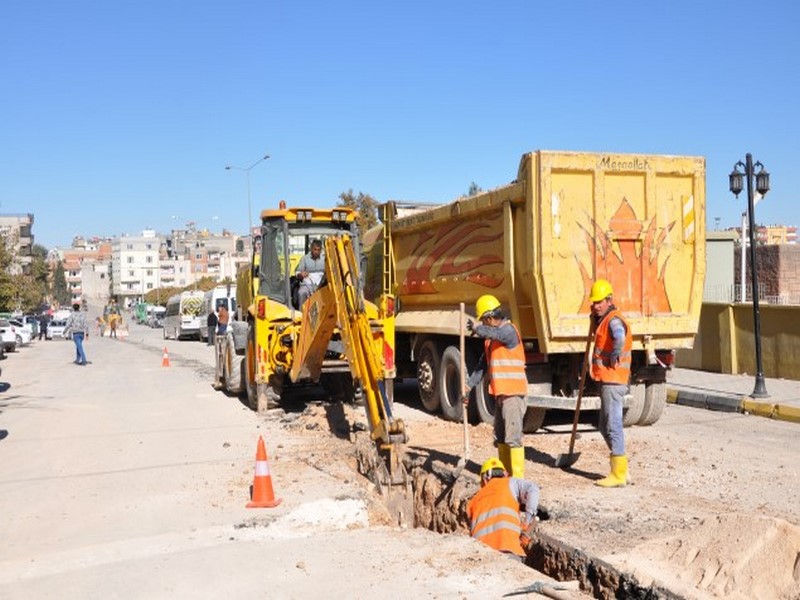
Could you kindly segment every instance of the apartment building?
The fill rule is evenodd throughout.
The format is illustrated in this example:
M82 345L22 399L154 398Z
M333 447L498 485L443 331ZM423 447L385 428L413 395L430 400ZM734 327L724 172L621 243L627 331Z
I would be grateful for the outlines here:
M12 254L13 258L10 268L11 274L29 274L33 260L32 251L34 240L32 229L34 218L34 214L0 214L0 235L4 239L8 249Z

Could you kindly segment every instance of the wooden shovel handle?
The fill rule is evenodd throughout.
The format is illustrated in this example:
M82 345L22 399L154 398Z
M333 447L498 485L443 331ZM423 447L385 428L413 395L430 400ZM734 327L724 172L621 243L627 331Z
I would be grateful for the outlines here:
M590 352L595 329L593 320L590 324L583 361L579 386L578 396L576 402L574 414L572 430L569 448L569 454L573 453L582 400L588 368Z

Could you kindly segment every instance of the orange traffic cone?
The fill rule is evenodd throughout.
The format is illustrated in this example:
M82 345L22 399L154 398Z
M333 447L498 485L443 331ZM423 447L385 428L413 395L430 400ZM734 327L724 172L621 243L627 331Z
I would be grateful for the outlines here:
M251 500L245 507L249 508L276 507L281 503L282 499L276 499L274 494L271 476L263 437L259 436L256 458L255 473L252 489Z
M162 367L170 367L170 362L167 349L168 348L164 347L162 361Z

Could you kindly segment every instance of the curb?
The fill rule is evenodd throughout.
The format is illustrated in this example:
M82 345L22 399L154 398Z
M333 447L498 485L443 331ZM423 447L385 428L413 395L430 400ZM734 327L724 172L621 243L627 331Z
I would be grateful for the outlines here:
M736 395L725 395L719 392L707 393L672 389L668 389L667 394L667 401L671 403L721 412L742 412L742 406L744 397Z
M721 412L735 412L754 415L772 419L796 423L800 423L800 407L781 404L757 401L750 397L720 392L697 392L667 388L667 403Z
M779 404L775 404L764 402L760 402L748 397L743 400L742 407L742 411L760 416L789 422L800 423L800 408L792 406Z

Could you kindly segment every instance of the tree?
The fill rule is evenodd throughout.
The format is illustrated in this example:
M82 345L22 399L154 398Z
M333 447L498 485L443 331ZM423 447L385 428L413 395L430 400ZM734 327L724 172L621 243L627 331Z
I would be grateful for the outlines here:
M371 196L360 191L356 197L352 189L342 192L339 196L340 201L337 205L354 209L358 211L357 221L359 233L362 237L371 228L378 224L378 220L377 209L380 203Z
M71 294L67 287L66 278L62 261L60 259L57 263L53 280L53 297L61 306L68 306L71 301Z
M467 196L473 196L483 191L481 187L476 183L474 182L475 181L471 182L468 189Z
M5 235L0 238L0 310L5 311L13 310L16 296L12 277L9 272L13 257L7 246Z

